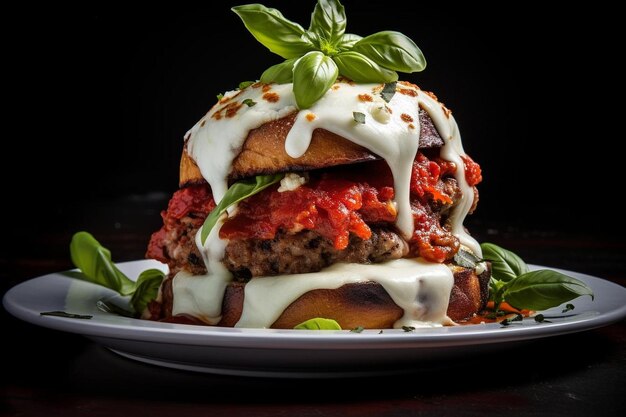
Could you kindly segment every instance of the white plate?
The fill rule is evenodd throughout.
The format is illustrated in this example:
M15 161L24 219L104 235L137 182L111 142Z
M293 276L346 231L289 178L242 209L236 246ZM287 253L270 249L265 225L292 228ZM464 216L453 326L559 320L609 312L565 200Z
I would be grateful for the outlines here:
M188 370L236 375L296 377L360 376L399 373L422 367L443 366L450 360L464 358L470 355L506 348L524 341L582 331L607 325L626 317L626 288L602 279L570 271L562 271L587 283L595 292L595 302L588 297L580 297L573 302L577 308L561 318L551 319L552 323L537 323L532 319L505 327L495 323L424 329L407 332L400 330L367 330L361 333L345 331L320 331L222 328L162 323L128 318L101 312L95 306L97 300L115 295L110 290L57 273L35 278L17 285L6 293L3 300L4 307L13 315L30 323L54 329L81 334L124 356L147 363ZM156 267L166 270L166 266L155 261L143 260L118 264L119 268L130 277L135 277L143 270ZM56 310L92 315L93 319L85 320L39 315L43 312ZM543 312L547 316L562 316L560 307Z

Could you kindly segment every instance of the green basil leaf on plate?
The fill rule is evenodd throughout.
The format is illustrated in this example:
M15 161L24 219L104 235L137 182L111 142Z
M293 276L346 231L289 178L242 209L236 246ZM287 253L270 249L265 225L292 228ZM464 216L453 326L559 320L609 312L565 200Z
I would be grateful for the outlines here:
M340 326L336 321L332 319L320 318L313 318L299 324L294 327L294 329L301 330L343 330Z
M498 280L507 282L529 271L527 264L516 254L492 243L485 242L481 244L484 259L491 261L492 271L492 276Z
M71 259L74 265L81 270L82 274L73 274L74 277L106 287L115 291L122 295L129 295L133 293L135 289L135 282L130 279L116 267L111 258L111 254L109 250L101 245L90 233L82 231L73 235L70 244L70 253Z
M519 276L506 284L506 289L504 293L504 300L514 307L535 310L543 310L554 307L583 295L589 295L593 299L594 297L592 289L582 281L553 270L539 270L525 273Z
M162 282L165 277L165 273L158 269L149 269L142 272L139 276L136 282L136 288L131 298L130 303L137 314L141 314L146 308L149 302L155 299L158 293L158 291Z

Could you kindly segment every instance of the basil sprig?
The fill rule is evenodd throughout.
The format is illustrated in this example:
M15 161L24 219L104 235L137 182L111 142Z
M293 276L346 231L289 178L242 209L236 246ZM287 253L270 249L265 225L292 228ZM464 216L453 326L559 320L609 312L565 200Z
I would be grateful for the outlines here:
M340 74L358 83L388 83L398 80L397 71L408 73L423 71L427 63L421 51L413 41L403 34L393 31L384 31L365 37L345 32L347 20L344 8L338 0L318 0L313 12L308 30L284 17L278 10L258 4L250 4L231 8L242 20L245 26L255 38L272 52L287 60L269 68L261 75L261 82L294 83L293 89L298 107L302 109L308 108L323 96Z
M262 175L236 182L232 185L228 189L221 200L217 205L209 214L205 220L201 230L201 242L204 244L211 231L221 216L231 206L251 196L280 181L284 177L283 173L270 175Z
M299 330L342 330L341 326L336 321L332 319L320 318L312 318L301 323L295 326L294 329Z
M592 289L582 281L553 270L540 270L530 271L525 262L517 255L492 243L482 243L481 247L484 259L491 261L492 273L490 284L490 298L494 303L494 310L497 312L501 303L505 301L512 306L519 309L542 310L554 307L583 295L589 295L593 301L594 295Z
M110 251L99 243L90 233L82 231L74 234L70 243L70 254L72 262L82 272L70 276L81 279L113 290L124 296L132 295L130 302L136 315L140 315L145 309L150 301L155 299L160 285L165 275L160 269L150 269L142 272L136 281L133 281L117 268L112 260Z

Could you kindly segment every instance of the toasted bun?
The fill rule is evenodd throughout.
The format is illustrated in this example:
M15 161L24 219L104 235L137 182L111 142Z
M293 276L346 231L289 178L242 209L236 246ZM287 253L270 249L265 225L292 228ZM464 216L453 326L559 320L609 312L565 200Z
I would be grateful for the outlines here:
M273 324L271 328L290 329L309 319L318 317L335 319L344 330L359 327L379 329L392 328L394 323L402 317L403 311L391 298L380 284L372 282L346 284L336 289L322 289L310 291L301 296L286 309ZM448 307L447 314L450 319L457 322L470 318L484 308L488 297L489 268L479 276L470 269L453 266L454 283ZM223 299L221 320L217 325L223 327L233 327L240 319L243 308L246 284L234 282L228 285ZM172 295L170 278L164 287L163 294L164 321L201 323L190 317L171 317Z
M252 176L290 171L301 171L362 162L380 158L368 150L338 135L321 128L314 130L309 148L303 156L298 158L292 158L285 152L285 140L294 123L297 113L294 112L284 118L266 123L257 128L250 131L240 153L234 160L230 174L228 179L234 180ZM180 163L180 187L205 182L197 165L184 148ZM442 146L443 142L429 117L425 111L420 111L420 148L425 148Z

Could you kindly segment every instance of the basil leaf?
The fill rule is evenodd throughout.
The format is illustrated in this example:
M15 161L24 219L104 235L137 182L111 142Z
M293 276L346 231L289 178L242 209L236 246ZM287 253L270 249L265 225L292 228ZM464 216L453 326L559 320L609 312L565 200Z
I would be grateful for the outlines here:
M361 124L365 124L366 117L364 113L360 112L353 112L353 117L354 121Z
M351 51L342 52L334 56L333 59L339 69L339 73L358 83L378 83L376 82L387 83L398 80L398 74L394 71L382 67L372 60L359 52Z
M110 314L114 314L126 317L133 318L137 316L134 313L128 310L117 305L117 304L100 299L96 303L97 308L102 311Z
M295 65L293 71L293 90L297 105L301 109L305 109L310 107L328 91L337 78L338 74L337 67L331 58L318 51L314 51L308 53L298 60Z
M343 330L340 326L336 321L332 319L318 318L313 318L299 324L294 327L294 329L301 330Z
M475 269L478 262L480 262L480 259L470 252L463 249L459 249L455 255L453 259L456 264L462 267Z
M230 186L222 199L206 218L201 230L201 242L204 244L208 236L222 214L231 206L263 190L271 185L276 183L282 179L285 174L275 174L273 175L266 175L239 181Z
M149 269L142 272L139 276L136 283L136 289L131 298L130 303L137 314L141 315L146 308L149 302L155 299L165 275L161 270L155 269Z
M241 102L249 107L251 107L257 104L255 101L249 98L247 98L245 99Z
M313 49L313 45L310 41L303 37L304 29L298 24L290 21L283 16L277 9L269 8L259 4L248 4L231 8L241 19L246 27L255 38L272 52L281 56L286 59L299 57Z
M101 245L90 233L82 231L73 235L70 244L70 254L73 264L82 271L82 274L75 274L77 278L103 286L113 290L122 295L130 295L135 289L135 283L119 270L112 261L110 251Z
M355 43L362 39L362 37L358 35L354 34L347 33L342 36L342 37L339 42L338 41L337 47L339 51L344 52L349 50L353 47Z
M378 64L389 69L409 73L422 71L426 66L426 61L421 51L411 39L401 33L393 31L382 31L366 37L354 44L352 50L361 53L365 55Z
M492 243L482 243L481 247L483 254L483 258L491 261L492 267L492 276L498 280L507 282L529 271L528 267L524 261L519 256L512 252L498 246Z
M381 92L380 94L383 99L386 103L389 103L395 94L396 92L396 88L397 82L396 81L389 83L385 83L384 87Z
M293 68L295 63L298 59L292 58L273 66L264 71L259 80L264 83L269 83L274 82L280 84L288 83L292 82L293 78Z
M318 34L323 39L333 45L334 45L341 39L344 34L346 26L346 16L344 7L338 0L318 0L316 5L312 14L309 30Z
M515 307L533 310L544 310L549 308L558 306L563 303L584 295L588 295L594 298L593 290L583 282L574 278L552 270L539 270L525 273L519 276L505 285L504 298L506 302Z
M242 90L256 83L254 82L256 81L244 81L240 83L239 82L238 89L241 90Z
M68 318L77 319L91 319L94 317L91 315L83 315L79 314L69 313L62 311L50 311L46 312L41 312L40 315L43 316L52 316Z

